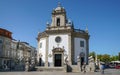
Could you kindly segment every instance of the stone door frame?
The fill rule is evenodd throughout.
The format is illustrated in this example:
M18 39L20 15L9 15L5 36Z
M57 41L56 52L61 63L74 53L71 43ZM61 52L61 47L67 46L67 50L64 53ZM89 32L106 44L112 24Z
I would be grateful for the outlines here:
M61 54L61 66L58 67L63 67L64 65L64 49L60 48L55 48L52 50L53 56L53 66L56 67L58 66L54 66L55 62L55 54Z
M82 66L85 61L85 54L86 53L82 52L78 55L80 56L80 62ZM82 59L82 60L81 61L81 59Z

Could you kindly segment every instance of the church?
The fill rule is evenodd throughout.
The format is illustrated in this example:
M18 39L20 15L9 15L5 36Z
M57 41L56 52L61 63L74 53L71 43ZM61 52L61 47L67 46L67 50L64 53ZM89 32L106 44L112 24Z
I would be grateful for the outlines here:
M81 61L80 62L82 65L85 61L86 64L88 64L89 46L89 35L87 27L85 30L77 29L75 29L74 26L73 22L68 19L66 13L66 11L64 7L63 8L59 2L58 5L54 10L53 8L52 13L51 15L52 19L51 23L46 23L47 26L46 27L45 31L41 32L39 32L37 37L38 45L38 55L37 59L38 61L38 65L42 67L63 67L66 63L70 65L76 65L77 63L77 58L80 58Z

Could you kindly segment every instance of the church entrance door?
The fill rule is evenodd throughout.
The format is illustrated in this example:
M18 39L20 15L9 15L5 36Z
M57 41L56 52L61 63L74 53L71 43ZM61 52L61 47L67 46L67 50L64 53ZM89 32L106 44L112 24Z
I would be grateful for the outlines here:
M54 57L54 65L55 67L59 67L62 66L62 54L55 54Z
M86 53L82 52L80 54L81 66L84 64L84 60L85 54Z
M39 58L39 66L42 66L42 58Z

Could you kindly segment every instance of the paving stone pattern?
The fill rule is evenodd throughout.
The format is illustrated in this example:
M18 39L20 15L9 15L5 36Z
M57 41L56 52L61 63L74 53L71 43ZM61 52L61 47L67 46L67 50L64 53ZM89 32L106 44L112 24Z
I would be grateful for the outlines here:
M101 74L101 72L94 72L80 73L75 73L67 72L69 73L61 72L0 72L0 75L120 75L120 69L106 69L104 74Z

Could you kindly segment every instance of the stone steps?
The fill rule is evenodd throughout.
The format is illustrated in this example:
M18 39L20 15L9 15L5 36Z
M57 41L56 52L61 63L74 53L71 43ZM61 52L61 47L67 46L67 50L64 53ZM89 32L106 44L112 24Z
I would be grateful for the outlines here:
M64 67L37 67L39 66L35 67L37 71L47 71L51 72L55 71L66 72L66 71Z
M77 65L72 65L71 64L72 72L80 72L79 69Z

